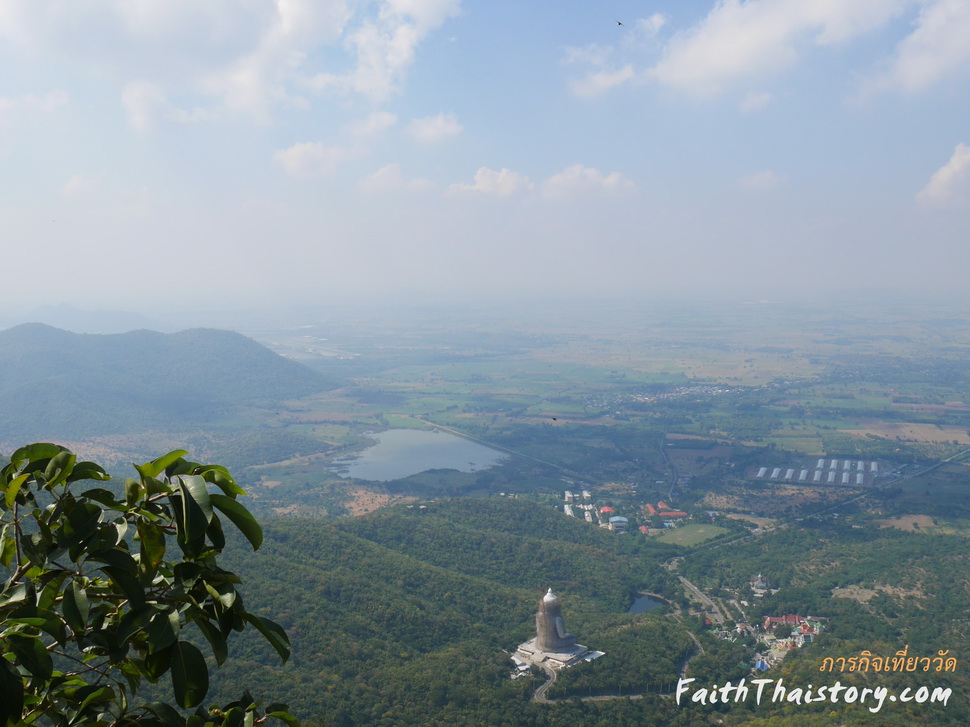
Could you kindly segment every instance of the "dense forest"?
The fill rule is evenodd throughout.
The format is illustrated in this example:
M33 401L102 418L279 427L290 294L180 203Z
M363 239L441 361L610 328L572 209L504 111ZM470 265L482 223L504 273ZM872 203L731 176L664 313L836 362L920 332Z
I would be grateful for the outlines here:
M605 716L623 714L629 705L567 706L570 696L609 693L616 688L648 693L655 709L681 658L692 648L682 626L657 612L634 616L625 614L639 590L675 593L671 578L659 563L676 549L649 544L630 550L630 541L566 518L552 509L528 502L496 499L458 500L389 509L363 518L313 522L279 519L266 523L264 544L257 556L225 559L244 578L249 608L272 615L292 635L293 655L288 665L279 668L255 639L239 638L233 647L240 656L221 670L213 689L228 688L244 674L257 673L268 694L289 704L293 712L313 723L340 725L473 724L564 724L582 710L602 710ZM566 622L590 647L607 651L608 668L592 670L576 683L565 681L555 696L568 700L562 706L531 704L530 697L542 678L511 680L510 652L534 633L534 616L540 596L548 586L563 596ZM640 703L628 718L640 724L662 724L645 720L646 708Z

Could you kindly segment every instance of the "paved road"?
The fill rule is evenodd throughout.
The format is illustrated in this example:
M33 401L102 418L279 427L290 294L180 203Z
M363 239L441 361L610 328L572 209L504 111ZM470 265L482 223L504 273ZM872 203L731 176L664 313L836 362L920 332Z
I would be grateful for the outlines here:
M574 696L564 700L560 700L550 699L546 697L546 693L556 680L557 671L545 665L539 666L549 677L547 681L536 690L531 701L538 703L547 704L554 704L560 701L571 701L576 698ZM604 695L598 696L580 697L580 701L607 701L617 699L642 699L643 695L638 694L636 695Z
M711 612L718 624L722 624L727 619L717 604L696 586L681 575L677 575L678 578L684 586L706 606Z
M539 667L548 675L548 680L535 691L532 701L537 703L550 704L557 700L549 700L545 695L549 688L556 682L557 672L550 667L543 665Z
M688 634L695 644L697 650L686 659L683 664L680 671L680 679L686 679L688 666L691 660L697 656L703 655L706 653L696 635L688 631Z

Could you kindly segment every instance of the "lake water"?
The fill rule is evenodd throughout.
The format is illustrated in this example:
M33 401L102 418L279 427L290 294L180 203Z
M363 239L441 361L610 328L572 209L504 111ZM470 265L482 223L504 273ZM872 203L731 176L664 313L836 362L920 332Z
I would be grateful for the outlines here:
M488 468L506 459L507 455L469 440L443 432L412 429L394 429L371 435L378 443L364 450L356 458L334 462L335 467L341 474L353 478L375 481L388 481L402 478L431 469L450 469L466 472L473 472Z
M640 595L635 600L627 612L633 614L637 614L646 612L667 604L663 601L647 595Z

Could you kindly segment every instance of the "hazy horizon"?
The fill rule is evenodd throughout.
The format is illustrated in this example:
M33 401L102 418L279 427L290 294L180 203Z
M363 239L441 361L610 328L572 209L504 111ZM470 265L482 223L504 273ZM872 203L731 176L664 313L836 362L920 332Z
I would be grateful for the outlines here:
M871 295L963 295L970 251L965 242L970 219L970 0L676 2L589 4L468 3L461 0L306 0L203 4L165 1L37 4L23 0L0 0L0 59L10 71L0 87L0 161L4 166L0 215L16 272L6 280L7 308L65 302L92 309L253 309L262 304L310 308L333 298L440 299L697 297L731 299Z

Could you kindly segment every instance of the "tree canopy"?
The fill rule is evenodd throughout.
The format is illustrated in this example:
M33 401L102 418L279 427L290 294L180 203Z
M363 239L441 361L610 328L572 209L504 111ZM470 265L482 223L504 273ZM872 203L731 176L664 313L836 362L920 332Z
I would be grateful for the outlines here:
M299 724L280 703L263 707L248 692L224 707L200 707L208 692L210 670L200 645L206 642L216 665L228 659L228 636L249 626L259 631L285 662L289 655L289 639L279 624L248 611L237 588L241 580L216 562L226 543L224 522L236 527L256 551L262 542L262 528L237 497L245 494L225 467L190 462L186 450L176 450L135 468L138 477L114 484L105 469L56 444L38 443L19 448L0 472L0 573L6 576L0 594L0 724L79 725L253 725L275 718L289 724ZM134 698L144 681L156 682L168 673L175 702L138 703ZM196 712L187 717L175 707Z

